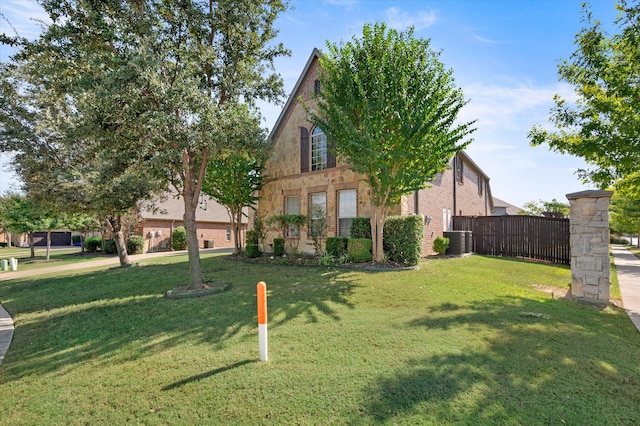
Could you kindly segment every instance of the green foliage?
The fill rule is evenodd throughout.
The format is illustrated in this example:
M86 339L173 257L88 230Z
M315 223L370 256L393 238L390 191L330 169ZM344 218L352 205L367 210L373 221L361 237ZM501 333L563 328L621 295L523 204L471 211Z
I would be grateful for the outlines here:
M186 231L184 226L179 226L173 229L171 242L172 246L172 250L184 250L187 248Z
M275 256L281 256L285 254L285 239L283 238L274 238L273 243L273 252Z
M347 252L348 238L344 237L330 237L326 239L326 246L325 250L327 255L331 256L334 258L339 258Z
M540 200L536 201L532 201L524 203L519 213L520 215L524 215L541 216L545 213L549 212L552 213L560 213L564 217L568 217L570 212L570 207L569 203L558 202L555 198L550 201L546 201Z
M359 263L370 262L372 259L372 240L364 238L349 238L347 246L347 256L349 260L355 263Z
M99 237L87 237L84 242L84 246L87 252L95 252L102 248L102 239Z
M610 203L610 219L609 226L614 232L631 234L640 232L640 198L638 198L638 192L640 188L635 188L631 186L623 185L617 189L615 189Z
M441 255L445 254L447 249L448 249L450 243L450 239L446 237L445 237L440 236L436 237L433 243L433 250L437 253Z
M72 238L72 242L74 245L80 243L81 241L81 236L79 235L73 235Z
M246 256L249 258L256 258L261 256L261 251L257 243L247 243L245 249Z
M257 245L259 243L260 237L260 232L254 229L253 229L246 231L246 244L253 244Z
M640 162L640 150L638 144L640 137L640 86L638 82L640 74L640 44L638 40L638 28L640 24L640 4L623 2L616 6L620 12L616 21L619 32L611 37L607 34L600 21L593 18L588 4L583 4L583 27L575 37L576 50L568 60L563 60L558 67L559 78L573 86L579 101L572 103L558 95L554 96L555 106L550 112L550 120L557 130L549 131L542 126L534 126L528 135L532 146L547 144L551 150L583 158L593 168L579 170L579 176L584 180L592 181L601 188L605 188L618 179L635 173ZM636 187L640 182L640 175L636 175Z
M351 229L351 233L350 238L367 238L371 239L371 225L369 217L358 217L353 219Z
M142 254L144 250L145 238L139 235L130 235L126 243L127 250L128 254Z
M103 252L110 255L117 254L117 248L116 243L114 239L107 239L105 240L102 249L103 247Z
M630 243L629 239L612 236L610 238L610 244L614 244L629 245Z
M282 214L280 215L275 215L267 219L266 224L269 226L274 226L282 237L288 236L291 237L299 238L301 227L307 223L307 216L301 215Z
M402 263L409 265L416 265L421 258L424 224L422 215L412 215L408 216L392 216L386 219L384 230L384 250L389 260Z
M319 60L323 71L319 78L322 89L317 97L317 107L308 107L311 122L322 129L332 143L335 154L348 162L354 172L363 174L371 189L372 240L375 261L384 260L383 241L383 228L389 208L399 203L401 196L423 188L447 167L452 157L471 141L462 141L474 131L473 122L462 123L456 118L466 102L461 89L455 86L452 70L446 70L439 58L440 54L432 49L428 39L415 38L413 28L403 33L389 28L383 22L364 26L362 36L337 44L327 43L327 50Z

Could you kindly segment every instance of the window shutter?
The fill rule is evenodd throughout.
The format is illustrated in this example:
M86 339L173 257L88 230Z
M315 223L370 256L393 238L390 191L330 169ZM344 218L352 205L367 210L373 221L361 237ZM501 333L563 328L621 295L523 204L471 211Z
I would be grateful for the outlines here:
M333 154L334 145L333 141L329 139L327 142L327 168L332 168L336 167L336 157L334 153Z
M301 173L308 172L309 168L309 134L308 129L304 127L300 127L300 155Z

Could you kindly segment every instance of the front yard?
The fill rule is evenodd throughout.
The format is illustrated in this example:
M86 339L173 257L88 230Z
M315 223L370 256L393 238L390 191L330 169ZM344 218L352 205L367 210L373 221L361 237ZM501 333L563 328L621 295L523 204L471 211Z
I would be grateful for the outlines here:
M186 255L148 260L143 267L68 274L0 282L0 302L17 322L13 343L0 369L1 424L326 424L633 424L640 421L640 336L622 309L610 306L603 309L558 297L569 288L570 268L479 256L421 262L419 271L369 272L323 267L250 264L225 260L225 255L202 255L206 277L233 284L230 290L213 296L174 300L163 299L164 292L187 282ZM255 290L258 280L268 283L269 362L259 362Z

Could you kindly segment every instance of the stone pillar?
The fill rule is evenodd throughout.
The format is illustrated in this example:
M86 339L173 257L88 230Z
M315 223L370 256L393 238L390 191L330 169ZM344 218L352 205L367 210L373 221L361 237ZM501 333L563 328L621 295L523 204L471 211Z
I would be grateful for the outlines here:
M566 195L570 204L570 236L572 280L571 287L571 295L577 299L597 303L608 304L610 295L609 227L608 207L613 191L601 191L589 190Z

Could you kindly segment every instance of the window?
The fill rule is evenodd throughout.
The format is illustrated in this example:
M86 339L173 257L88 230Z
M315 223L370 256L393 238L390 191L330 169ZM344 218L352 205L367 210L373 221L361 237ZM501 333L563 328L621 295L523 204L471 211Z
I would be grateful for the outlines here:
M285 214L292 215L300 215L300 196L289 196L285 198ZM297 226L291 225L285 231L285 237L292 238L299 238L299 230Z
M479 196L482 196L483 194L483 181L481 176L479 174L478 176L478 192Z
M456 165L456 178L459 183L463 183L464 172L463 167L464 167L462 159L458 156L455 157Z
M354 188L353 190L344 190L338 192L338 237L350 237L351 227L354 218L357 217L357 192Z
M313 130L311 138L311 171L322 170L326 169L327 163L327 141L326 136L320 128L316 127Z
M315 80L314 83L314 93L315 95L319 95L321 90L321 85L319 80Z
M230 241L231 239L231 227L227 226L226 229L226 241Z
M310 236L319 237L326 237L326 193L315 193L310 195L310 207L309 216L310 220L309 227L309 232Z
M451 210L446 208L443 208L443 218L442 216L443 222L443 232L449 231L451 229L450 224L451 226Z

